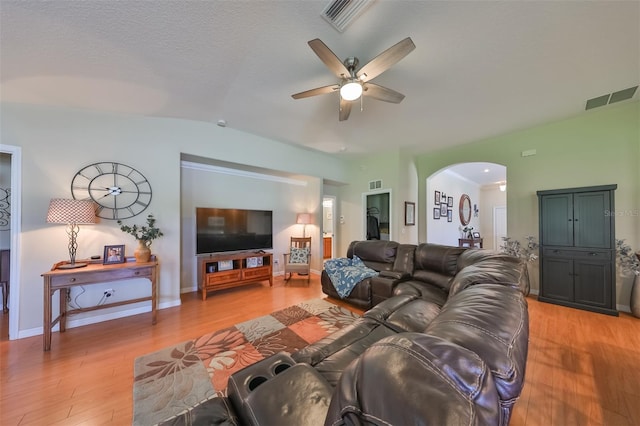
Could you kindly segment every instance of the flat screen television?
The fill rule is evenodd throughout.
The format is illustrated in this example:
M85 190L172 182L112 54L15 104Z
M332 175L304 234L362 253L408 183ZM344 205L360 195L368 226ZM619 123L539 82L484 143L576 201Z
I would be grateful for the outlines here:
M196 254L202 254L269 249L273 248L273 232L272 211L264 210L231 209L215 208L198 208L196 210Z

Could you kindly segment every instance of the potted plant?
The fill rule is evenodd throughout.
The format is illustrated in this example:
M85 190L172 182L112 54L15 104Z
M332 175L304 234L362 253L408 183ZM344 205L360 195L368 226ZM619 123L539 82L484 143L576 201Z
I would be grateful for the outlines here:
M632 314L640 319L640 279L638 278L640 275L640 252L636 252L634 253L632 248L622 240L616 239L616 255L618 264L623 275L629 276L629 275L633 276L633 280L631 289L630 308Z
M535 237L531 236L526 237L527 242L526 245L521 244L519 240L513 240L509 237L503 237L504 244L500 246L502 252L520 259L524 264L528 276L531 276L528 269L529 263L535 261L538 257L539 245ZM528 296L530 292L530 286L529 279L527 279L527 283L523 293Z
M138 247L134 253L137 262L147 262L150 260L151 252L150 247L153 240L163 236L163 233L155 225L156 220L151 213L147 217L147 225L140 226L136 225L131 226L123 225L121 219L117 222L120 226L120 230L131 235L138 241Z

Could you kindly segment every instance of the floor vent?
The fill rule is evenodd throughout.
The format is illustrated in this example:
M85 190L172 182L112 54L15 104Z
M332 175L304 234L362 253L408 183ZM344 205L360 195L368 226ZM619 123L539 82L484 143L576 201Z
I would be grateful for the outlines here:
M594 108L603 106L617 102L630 99L634 96L638 86L628 88L613 93L600 96L587 100L585 110L593 109Z
M383 188L382 187L382 180L375 180L369 182L369 190L374 190Z
M375 0L332 0L322 12L321 16L331 24L334 28L340 32L344 31L348 25L367 9Z

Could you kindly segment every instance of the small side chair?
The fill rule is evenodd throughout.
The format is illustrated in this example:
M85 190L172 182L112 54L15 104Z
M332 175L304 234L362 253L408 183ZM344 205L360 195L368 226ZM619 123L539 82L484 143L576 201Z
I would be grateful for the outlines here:
M310 271L311 249L311 237L291 237L290 252L284 254L284 268L285 282L289 281L294 273L301 275L307 275L307 281L310 282ZM287 278L287 273L290 276Z

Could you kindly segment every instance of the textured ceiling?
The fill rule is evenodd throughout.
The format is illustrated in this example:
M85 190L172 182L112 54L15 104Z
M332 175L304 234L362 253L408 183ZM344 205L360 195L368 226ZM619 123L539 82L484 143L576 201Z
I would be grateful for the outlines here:
M342 156L401 147L422 153L472 141L583 113L586 99L639 84L640 76L640 3L636 1L377 1L341 34L320 17L326 1L52 1L48 2L0 0L0 93L2 101L64 106L163 117L171 117L212 122L225 119L228 127ZM356 55L362 64L409 35L417 49L373 81L405 94L405 101L396 105L365 98L362 112L355 106L348 121L338 122L338 94L333 94L293 101L291 94L337 81L306 43L320 37L341 59Z

